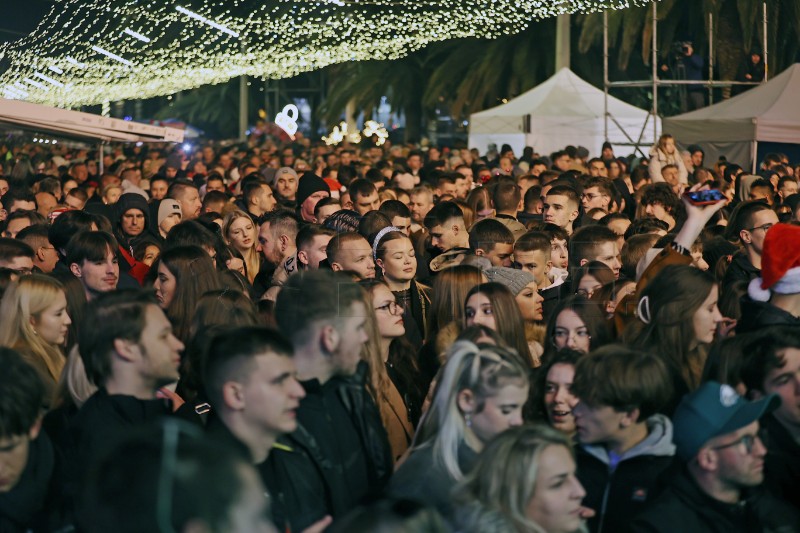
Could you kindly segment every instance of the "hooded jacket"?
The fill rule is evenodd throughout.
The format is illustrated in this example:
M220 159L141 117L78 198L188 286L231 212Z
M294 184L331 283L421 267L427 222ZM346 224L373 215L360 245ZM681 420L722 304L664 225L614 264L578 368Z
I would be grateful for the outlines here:
M121 270L125 271L141 284L149 271L149 266L135 259L133 248L140 240L153 238L151 232L153 227L150 221L150 208L143 196L136 193L126 193L121 195L114 207L114 232L119 244L119 255L124 261L120 260ZM142 231L138 236L132 237L125 234L122 229L122 217L129 209L136 209L142 212L144 216L144 226Z
M684 467L672 480L668 488L641 514L633 519L629 528L622 530L637 533L797 533L800 516L797 510L768 494L761 486L753 488L740 503L732 504L716 500L704 492L697 484Z
M611 456L605 447L598 445L582 445L576 450L577 476L587 492L583 505L596 511L596 515L587 522L590 532L606 532L613 533L624 531L631 517L641 511L646 503L658 495L666 484L661 478L666 475L673 461L675 447L672 442L672 424L666 416L658 414L647 419L648 435L644 440L619 456Z
M113 218L115 236L118 240L120 245L130 248L142 237L151 235L152 229L150 208L146 200L140 195L136 193L125 193L120 196L115 206ZM144 216L144 226L143 230L138 236L130 237L122 232L122 217L129 209L136 209L142 212Z

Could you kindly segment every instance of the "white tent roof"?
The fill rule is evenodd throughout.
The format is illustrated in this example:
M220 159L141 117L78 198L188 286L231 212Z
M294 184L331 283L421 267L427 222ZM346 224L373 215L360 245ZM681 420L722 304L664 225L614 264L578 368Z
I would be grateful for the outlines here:
M499 136L514 134L526 134L525 142L532 143L538 152L543 153L559 149L569 144L584 144L597 156L604 140L604 92L579 77L567 68L562 68L548 80L503 105L473 114L470 118L470 139L480 136ZM609 141L613 143L625 143L630 142L614 121L618 122L633 140L637 139L648 116L648 112L609 95L608 100L608 111L614 120L608 119ZM653 143L651 121L642 140L642 144Z
M80 112L55 108L23 101L0 98L0 124L8 124L35 131L67 136L73 138L112 141L143 142L182 142L185 134L181 129L160 127Z
M471 115L473 120L483 121L500 116L520 116L524 115L552 117L554 116L603 118L604 102L604 93L578 76L568 68L564 67L547 80L521 95L500 106ZM640 119L647 115L646 111L613 97L609 97L609 109L616 117Z
M714 105L663 120L665 131L672 134L682 143L722 142L750 142L754 141L788 143L800 143L800 64L795 64L771 80L744 93Z

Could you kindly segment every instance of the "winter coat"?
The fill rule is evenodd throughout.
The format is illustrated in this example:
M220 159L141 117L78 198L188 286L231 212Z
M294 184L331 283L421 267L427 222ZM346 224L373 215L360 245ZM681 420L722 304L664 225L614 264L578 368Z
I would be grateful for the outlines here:
M649 153L650 157L648 167L649 177L653 183L664 182L664 178L662 177L661 170L665 165L672 164L678 167L678 179L680 183L688 184L688 173L680 153L676 148L675 153L671 155L665 154L657 145L652 147Z
M755 487L740 503L732 504L719 501L706 494L697 484L685 468L672 479L668 488L640 514L633 519L628 530L634 533L794 533L800 530L800 515L797 510L770 495L761 487Z
M391 481L387 492L392 497L413 500L435 508L445 516L450 514L452 507L452 490L460 480L455 479L441 462L435 458L433 443L413 450L406 460L400 466ZM469 472L477 461L478 455L468 446L462 442L458 450L458 464L463 473Z
M301 402L298 412L299 428L290 435L282 437L264 464L259 467L273 498L273 517L280 530L301 531L328 515L338 519L360 502L350 488L355 487L367 494L378 494L383 490L392 472L394 463L386 432L382 424L378 409L365 387L367 364L361 361L355 375L347 378L336 377L328 381L323 387L333 387L335 396L341 404L335 411L329 407L321 385L315 380L302 383L308 394ZM335 447L330 441L337 437L328 433L329 424L338 422L331 416L341 412L341 406L356 432L355 438L360 442L366 465L366 480L349 478L352 471L338 462L331 450ZM359 486L365 480L368 486Z
M55 512L53 503L48 501L48 496L51 492L51 479L55 466L54 450L46 434L40 433L38 437L30 442L28 459L24 469L16 485L9 492L0 492L0 530L4 533L24 533L30 531L51 531L46 515Z
M168 401L160 399L154 400L142 400L126 395L109 395L105 388L101 388L87 400L71 420L68 430L67 444L68 448L65 452L64 487L65 494L74 502L74 498L80 495L86 475L95 461L109 451L135 428L150 426L162 417L172 415ZM91 520L90 516L83 517L79 516L79 520Z
M760 276L760 269L753 266L744 250L740 250L733 255L730 263L725 273L722 283L722 288L731 288L736 282L743 281L748 283L752 280Z
M765 460L765 485L775 496L780 497L800 510L800 457L800 446L786 428L775 418L773 413L761 418L762 438L767 449L767 454Z
M139 261L134 258L133 248L140 240L149 240L156 242L160 237L156 227L154 236L150 209L144 197L134 192L129 192L121 195L114 207L114 216L113 220L115 236L119 244L118 257L121 270L127 273L137 281L140 285L144 285L144 280L149 271L149 266ZM142 212L144 216L144 225L143 230L138 236L130 237L122 231L122 217L129 209L136 209Z
M577 476L587 493L582 505L595 510L596 515L587 522L590 532L605 532L614 533L623 531L632 516L644 508L645 503L654 499L666 484L661 479L672 464L675 448L672 442L672 424L665 415L654 415L647 420L648 434L644 440L618 457L611 457L605 447L598 445L581 445L576 452Z
M736 325L736 331L737 335L756 331L763 328L774 325L791 325L800 326L800 318L796 317L790 313L773 305L768 302L763 302L754 300L745 294L740 300L741 316Z

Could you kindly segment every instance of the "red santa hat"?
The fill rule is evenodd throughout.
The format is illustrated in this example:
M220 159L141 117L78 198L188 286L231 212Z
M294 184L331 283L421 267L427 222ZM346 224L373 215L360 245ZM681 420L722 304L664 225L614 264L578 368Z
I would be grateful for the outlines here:
M748 288L748 294L756 301L768 301L773 293L782 294L800 294L800 227L788 224L776 224L767 231L762 251L762 262L761 277L751 281Z

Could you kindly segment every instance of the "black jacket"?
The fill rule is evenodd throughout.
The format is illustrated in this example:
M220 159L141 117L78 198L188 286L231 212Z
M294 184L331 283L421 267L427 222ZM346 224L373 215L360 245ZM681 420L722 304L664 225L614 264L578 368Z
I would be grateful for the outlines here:
M23 533L29 531L49 531L56 525L48 523L48 515L54 512L53 503L48 500L48 496L52 495L51 486L51 479L55 466L54 451L46 434L42 432L36 439L30 441L28 459L20 478L14 487L10 491L0 494L0 530L4 533Z
M594 510L597 514L587 522L589 531L615 533L623 531L631 516L641 511L646 503L654 499L667 484L663 479L670 474L675 448L672 442L672 428L670 420L662 415L656 415L648 419L649 434L643 441L624 453L613 462L605 448L595 445L584 445L576 447L577 476L586 491L583 505Z
M773 325L789 325L800 326L800 318L797 317L767 302L762 302L753 300L746 295L740 299L741 317L738 321L736 327L736 333L740 334L752 332Z
M135 428L151 425L160 418L171 414L167 400L140 400L134 397L125 395L109 395L105 389L101 388L86 401L71 421L68 430L68 448L65 453L66 463L64 470L63 491L74 504L76 496L80 494L87 474L94 462L108 452ZM85 520L92 520L89 515ZM82 521L79 514L78 521Z
M793 533L800 530L800 516L795 509L768 494L762 487L757 487L752 490L746 499L738 504L730 504L716 500L702 491L685 468L673 478L671 485L659 497L631 522L630 532L637 533Z
M743 250L740 250L733 255L722 282L722 287L729 288L735 283L739 281L743 281L748 283L752 280L760 276L760 269L754 267Z
M299 427L295 432L280 439L267 460L260 468L273 500L272 505L273 518L279 530L301 531L326 516L341 517L358 504L361 498L353 489L365 496L378 496L386 484L393 470L393 460L387 435L381 421L378 409L365 387L368 366L361 362L355 375L347 378L335 377L322 386L315 380L303 383L307 395L301 402L298 412ZM364 470L341 463L335 451L347 439L360 445L365 467L365 480L361 474ZM356 435L344 435L335 433L353 427ZM347 420L338 420L338 413L344 412ZM329 405L329 401L339 401L340 405Z
M771 413L760 420L764 436L762 437L767 450L765 461L765 485L774 495L783 499L800 509L800 446L786 429Z

